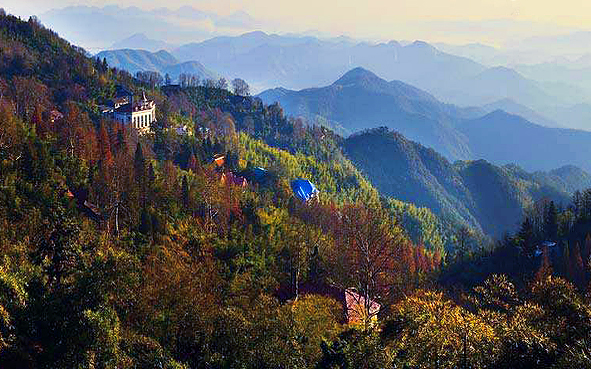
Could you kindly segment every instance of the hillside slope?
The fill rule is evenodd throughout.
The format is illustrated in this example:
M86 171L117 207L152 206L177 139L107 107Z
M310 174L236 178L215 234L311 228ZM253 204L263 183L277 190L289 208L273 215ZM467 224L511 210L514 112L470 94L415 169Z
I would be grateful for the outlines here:
M279 102L286 112L295 116L303 116L312 122L317 121L323 122L332 127L337 127L344 134L350 134L357 131L378 126L386 126L400 132L411 139L433 148L450 158L457 159L465 159L471 156L465 137L454 129L453 122L463 111L441 103L432 96L414 87L398 81L388 82L378 77L373 73L361 68L357 68L348 72L330 86L296 91L282 89L270 90L259 95L265 103Z
M548 171L570 164L591 172L591 132L560 128L551 128L532 123L525 118L498 110L486 114L486 108L461 108L441 102L431 95L417 88L398 81L387 82L361 67L350 71L329 86L298 91L275 89L263 92L259 96L266 103L279 102L287 114L305 118L311 123L318 123L326 125L345 135L365 129L385 126L399 132L409 139L435 150L451 161L484 159L497 165L515 164L529 171ZM539 121L545 120L529 109L510 101L498 103L510 110L515 109Z
M501 167L493 165L483 160L458 162L453 165L436 152L421 145L408 140L400 134L382 128L367 131L353 135L344 141L344 148L347 155L367 176L382 193L429 208L442 217L460 221L481 229L488 234L497 237L508 231L514 231L517 224L516 219L520 219L525 209L534 202L543 198L549 198L559 203L567 203L572 190L582 190L588 183L588 175L576 168L564 168L548 173L529 174L514 166Z
M156 52L151 52L144 50L120 49L122 50L109 50L98 53L95 57L101 60L106 59L109 66L128 71L133 74L143 71L152 71L159 72L162 76L169 74L173 80L177 80L180 74L184 73L198 76L202 79L216 79L217 75L203 66L200 62L194 61L190 61L179 63L177 59L171 54L163 50Z
M511 163L515 163L527 170L532 171L542 170L547 171L567 165L574 165L587 171L591 171L591 132L568 129L547 128L532 123L521 117L509 114L502 111L495 111L483 117L458 124L458 130L466 136L469 142L470 149L475 158L483 158L494 163L503 165Z

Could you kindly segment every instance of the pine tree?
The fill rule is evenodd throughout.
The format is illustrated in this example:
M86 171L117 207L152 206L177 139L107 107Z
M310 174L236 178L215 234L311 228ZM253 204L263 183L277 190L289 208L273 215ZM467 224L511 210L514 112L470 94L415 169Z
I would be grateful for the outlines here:
M558 237L558 220L557 209L554 202L552 200L549 204L547 209L545 213L544 226L545 235L548 240L552 241L556 241Z
M536 249L534 231L533 224L530 218L527 217L521 226L518 236L519 244L521 248L523 254L529 257L533 257L535 253Z
M564 247L562 255L563 272L567 279L572 279L571 272L570 247L569 249L569 246L568 241L566 241Z
M581 192L577 190L577 191L574 192L572 199L573 208L575 216L576 219L580 219L582 217L583 207L583 200Z
M143 207L141 212L140 219L140 225L139 230L142 234L147 235L151 235L153 232L152 222L152 218L150 214L145 207Z
M587 233L585 240L585 243L582 256L584 265L587 268L589 268L589 259L591 256L591 234Z

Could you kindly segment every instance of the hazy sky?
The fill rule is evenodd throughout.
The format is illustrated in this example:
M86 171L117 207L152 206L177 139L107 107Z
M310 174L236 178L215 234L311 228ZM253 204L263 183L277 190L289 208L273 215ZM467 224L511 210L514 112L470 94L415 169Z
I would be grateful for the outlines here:
M122 6L136 6L147 9L162 7L174 8L189 5L199 9L225 14L240 10L244 10L257 19L277 26L273 31L300 32L313 29L325 32L386 39L407 37L413 39L412 35L431 23L442 24L441 21L478 21L496 19L508 19L538 23L538 30L529 30L533 33L558 33L572 29L591 29L591 1L579 0L386 0L201 0L193 1L171 0L120 0L116 2L85 0L74 1L68 0L4 0L0 6L17 15L26 16L34 13L39 15L52 8L58 8L70 5L88 5L101 6L115 4ZM487 39L492 39L495 35L489 35Z

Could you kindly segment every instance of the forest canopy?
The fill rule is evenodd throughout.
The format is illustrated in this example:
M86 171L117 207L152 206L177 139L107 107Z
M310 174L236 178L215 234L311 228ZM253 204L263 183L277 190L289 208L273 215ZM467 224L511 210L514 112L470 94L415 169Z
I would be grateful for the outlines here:
M568 367L588 367L591 314L587 298L589 219L588 192L574 199L574 211L546 206L540 216L525 219L522 231L491 250L484 239L478 248L467 245L480 239L469 230L442 221L430 211L380 194L342 151L342 138L328 129L287 118L279 105L266 105L250 95L243 81L234 81L234 94L225 82L182 86L160 85L109 67L62 39L33 18L28 21L0 13L0 366L11 368L91 367L96 368L451 368ZM143 135L102 115L98 107L113 97L118 86L154 99L159 109L150 134ZM492 272L459 291L448 287L458 281L457 272L485 262L493 272L502 252L512 254L524 267L510 277ZM539 242L550 240L573 247L562 270L546 250L536 257ZM299 177L314 182L321 194L306 203L293 196L289 183Z

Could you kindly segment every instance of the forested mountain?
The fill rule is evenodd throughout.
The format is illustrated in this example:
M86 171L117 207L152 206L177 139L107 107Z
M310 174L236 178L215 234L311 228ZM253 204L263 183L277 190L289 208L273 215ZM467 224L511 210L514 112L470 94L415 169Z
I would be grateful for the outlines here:
M344 290L352 286L371 302L379 298L381 306L390 306L404 293L432 280L446 253L443 248L451 235L430 211L382 197L340 152L340 138L324 128L308 127L285 117L278 106L266 106L255 98L236 96L225 90L202 86L187 88L143 85L126 72L110 68L64 41L33 19L27 22L0 13L0 146L0 361L5 368L37 367L42 368L90 366L195 368L213 366L277 367L292 360L302 367L314 367L320 362L334 360L322 351L321 340L335 340L347 330L366 340L354 327L368 327L377 314L348 322ZM113 97L117 85L157 101L157 122L149 135L139 136L129 126L118 124L98 114L98 105ZM351 241L362 234L372 243L371 257L377 283L370 292L359 278L349 273L361 259ZM303 203L292 195L289 182L297 177L313 180L322 192L318 200ZM222 164L211 163L222 154L225 159ZM240 186L228 178L241 178Z
M256 32L234 37L220 37L201 42L184 45L172 52L179 60L198 60L207 65L215 65L218 72L231 77L237 76L246 80L254 86L256 90L278 87L289 89L299 89L328 85L355 66L365 68L388 80L399 80L427 91L443 101L464 106L482 105L509 98L531 109L540 110L550 106L572 105L572 101L579 102L589 98L589 94L577 88L578 84L565 80L556 80L562 83L548 84L540 83L537 78L529 79L509 67L487 67L470 59L446 53L425 42L419 41L404 45L394 41L387 43L374 44L345 40L324 40L313 37L282 36Z
M588 159L591 155L591 132L568 129L547 128L532 123L520 117L500 111L495 111L483 117L461 123L456 127L468 140L473 157L478 158L484 158L494 163L501 164L515 163L527 170L550 170L567 165L575 165L587 171L591 171L591 163Z
M267 88L279 86L291 89L298 89L329 84L354 66L358 66L371 70L387 79L396 79L422 87L446 84L458 78L483 72L486 68L470 60L441 52L424 42L417 42L404 46L395 41L378 44L352 42L348 40L323 40L313 37L302 37L271 35L260 32L254 32L235 37L219 37L199 43L183 45L172 53L181 60L200 60L206 65L215 65L218 72L230 76L239 76L259 88Z
M591 153L591 133L578 130L549 128L530 122L522 117L497 110L487 114L483 108L464 108L442 103L429 94L398 81L387 82L366 70L357 67L330 86L294 91L279 89L266 91L259 95L266 103L279 102L289 115L306 118L310 122L325 124L346 135L356 131L379 126L386 126L421 144L434 149L449 160L484 159L496 165L516 164L529 171L550 170L567 165L574 165L591 172L591 164L587 159Z
M525 368L582 368L589 365L587 343L591 338L591 313L584 295L585 267L574 246L572 273L564 278L553 276L548 262L535 274L539 224L549 225L543 237L573 238L590 224L591 194L575 195L572 209L544 206L545 222L526 220L517 236L506 239L501 248L489 250L490 244L478 243L468 227L457 228L422 208L381 195L342 152L343 138L328 129L287 118L279 107L208 84L189 87L143 83L125 71L114 69L66 42L32 18L27 23L0 10L0 367L5 368L328 368L514 368L516 363ZM123 89L156 101L156 120L146 135L138 135L133 127L113 121L98 108ZM517 284L502 275L489 275L475 288L451 292L445 287L472 275L472 265L488 265L492 274L508 265L516 265L512 275ZM306 203L295 196L289 182L299 177L313 181L321 192ZM494 176L481 175L479 166L458 169L470 193ZM549 175L549 181L566 173L571 177L564 186L586 181L584 174L571 167ZM492 255L504 250L512 257L494 265ZM495 197L475 201L496 210Z
M98 53L95 57L101 60L105 59L109 66L127 71L132 74L149 71L157 72L164 76L167 74L176 82L181 74L185 74L198 77L203 80L210 79L217 79L218 77L215 73L207 69L200 63L196 61L190 61L179 63L177 59L169 53L163 50L154 53L143 50L122 49L122 50L105 51Z
M566 167L547 173L529 174L515 166L498 167L482 160L451 163L435 151L408 140L398 133L391 132L386 127L367 131L353 135L344 141L344 147L347 155L368 177L382 193L431 209L438 215L468 224L490 235L498 237L507 232L515 231L518 224L514 219L521 219L527 209L540 200L547 198L558 204L567 204L575 191L588 188L590 176L578 168Z
M551 82L562 81L580 87L585 93L589 93L591 90L591 65L590 65L582 60L578 64L576 61L564 63L556 62L549 62L537 64L523 65L523 64L515 66L518 71L526 76L540 81Z
M419 41L403 45L395 41L378 44L365 43L345 38L323 39L307 36L293 36L269 34L258 31L232 37L227 36L213 38L202 42L183 45L173 50L173 54L181 61L197 60L208 66L215 66L216 71L230 78L239 77L249 82L257 92L276 87L295 89L324 86L331 83L353 67L363 67L388 80L399 80L427 91L443 101L463 106L487 105L500 101L511 100L529 110L546 113L555 109L587 101L590 94L567 78L551 80L537 76L531 79L508 67L487 67L472 60L443 52L428 43ZM554 120L565 126L573 127L565 117L552 115ZM525 117L529 119L540 115L536 113ZM535 123L543 123L534 118ZM512 109L510 113L519 113Z
M371 72L361 68L357 68L348 72L330 86L296 91L281 89L269 90L258 96L267 103L279 102L290 115L305 117L310 122L321 122L345 134L382 125L386 125L409 138L434 148L448 157L455 159L465 159L471 156L465 137L454 129L454 122L464 116L470 116L471 110L464 110L440 103L432 96L414 87L398 81L387 82Z

